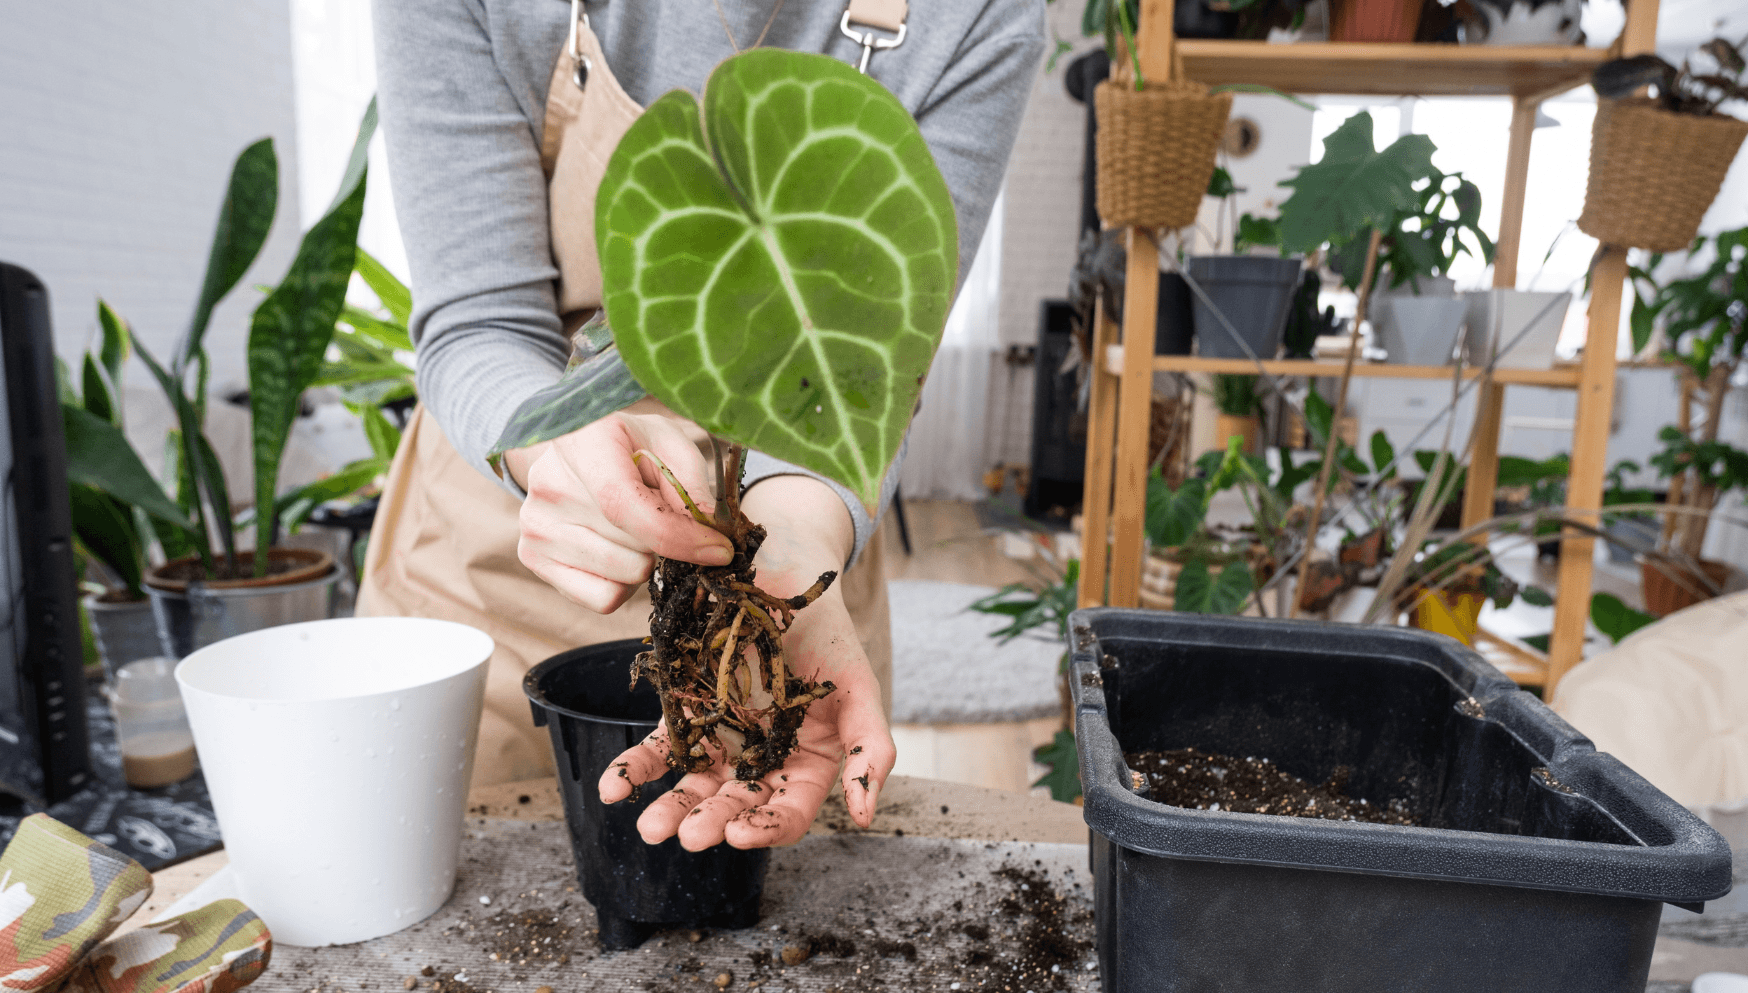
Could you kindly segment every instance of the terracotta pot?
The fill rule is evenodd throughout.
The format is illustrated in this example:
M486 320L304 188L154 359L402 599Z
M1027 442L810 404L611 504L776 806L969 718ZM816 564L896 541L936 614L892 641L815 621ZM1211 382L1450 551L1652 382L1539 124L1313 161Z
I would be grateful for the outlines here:
M1251 415L1241 416L1218 414L1215 426L1216 442L1220 450L1226 449L1230 437L1237 436L1242 438L1241 451L1246 454L1255 454L1259 429L1258 417Z
M334 557L329 553L321 550L276 547L268 550L269 564L283 564L284 568L265 577L206 581L201 584L208 590L245 589L297 584L324 576L334 568ZM189 574L197 570L198 556L190 555L164 563L149 570L144 583L152 589L185 593L191 581L200 578ZM254 551L240 551L237 556L240 565L246 572L254 566Z
M1654 560L1640 556L1641 582L1646 611L1654 616L1663 617L1713 597L1707 590L1709 584L1721 589L1729 576L1729 566L1725 562L1701 559L1699 565L1704 574L1704 580L1694 574L1692 570L1668 561Z
M1349 42L1393 42L1404 43L1413 41L1419 23L1423 0L1333 0L1330 4L1330 40Z

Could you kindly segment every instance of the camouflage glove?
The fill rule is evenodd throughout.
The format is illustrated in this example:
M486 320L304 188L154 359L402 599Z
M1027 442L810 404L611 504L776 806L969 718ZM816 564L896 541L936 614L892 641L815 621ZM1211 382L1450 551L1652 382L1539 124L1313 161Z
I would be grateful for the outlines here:
M150 875L140 864L41 813L24 819L0 858L0 988L21 993L56 990L72 973L82 959L145 902L153 887Z
M60 993L232 993L254 981L265 971L271 956L271 936L262 921L242 903L228 899L215 902L190 913L142 927L97 947L79 966Z

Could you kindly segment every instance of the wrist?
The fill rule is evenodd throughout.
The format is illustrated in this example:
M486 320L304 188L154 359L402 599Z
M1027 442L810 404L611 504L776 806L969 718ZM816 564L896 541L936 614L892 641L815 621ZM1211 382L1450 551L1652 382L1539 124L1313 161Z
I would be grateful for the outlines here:
M820 480L803 475L778 475L761 480L742 495L742 510L751 521L764 526L768 535L757 557L762 578L800 583L798 590L770 590L781 595L791 595L810 585L825 570L842 573L855 545L854 522L838 493Z

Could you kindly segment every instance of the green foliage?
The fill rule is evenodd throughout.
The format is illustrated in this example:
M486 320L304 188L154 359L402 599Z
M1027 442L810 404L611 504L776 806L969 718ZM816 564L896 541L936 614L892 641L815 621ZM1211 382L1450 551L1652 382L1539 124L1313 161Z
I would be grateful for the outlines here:
M1184 563L1176 579L1174 609L1181 612L1228 615L1238 614L1256 587L1249 564L1241 559L1234 560L1221 567L1217 576L1212 574L1207 558L1195 557Z
M122 590L131 601L143 598L142 583L145 565L144 545L130 509L126 505L98 489L78 483L69 483L69 500L76 541L83 551L106 565L120 582Z
M1248 213L1240 215L1234 241L1234 253L1243 254L1253 247L1281 247L1281 238L1278 219L1266 217L1257 217Z
M1057 731L1051 743L1034 749L1033 757L1036 762L1050 767L1050 771L1031 785L1048 787L1053 799L1059 802L1070 802L1083 794L1078 763L1078 755L1073 732L1064 729Z
M1375 227L1388 227L1402 213L1415 210L1421 201L1416 186L1434 176L1437 171L1432 165L1433 142L1424 135L1404 135L1382 152L1375 150L1372 119L1368 111L1353 115L1325 140L1322 160L1300 168L1295 177L1283 183L1294 191L1281 206L1279 221L1281 247L1285 253L1309 253L1329 243L1345 244Z
M1656 622L1657 618L1649 614L1633 609L1614 595L1607 593L1597 593L1592 596L1590 614L1592 622L1613 644L1617 644L1629 635L1642 628Z
M1530 605L1538 607L1550 607L1554 605L1554 599L1552 595L1538 586L1530 585L1522 587L1519 591L1520 598Z
M557 382L533 394L517 408L488 458L496 467L504 452L557 438L626 407L650 394L628 368L615 342L612 330L598 314L579 330L570 366Z
M373 97L360 125L352 156L336 197L322 217L306 232L288 272L254 312L248 343L248 360L256 507L275 507L280 463L304 391L319 379L355 264L357 235L365 199L368 146L376 128L376 109ZM257 522L258 543L267 548L277 543L281 527L276 514L271 520ZM265 577L269 559L263 554L254 558L255 576Z
M946 319L957 274L957 235L952 198L915 123L894 96L877 82L828 56L755 48L727 60L711 73L701 102L683 91L668 92L634 123L612 156L597 196L596 230L606 291L604 305L624 361L639 382L672 409L718 435L819 472L845 484L871 505L903 438ZM499 450L521 446L507 435Z
M1715 488L1717 497L1736 489L1748 488L1748 453L1725 442L1717 441L1696 441L1673 426L1665 426L1658 435L1665 446L1651 457L1650 463L1658 469L1661 478L1671 478L1690 469L1694 472L1700 486Z
M1166 484L1162 471L1156 467L1148 478L1146 496L1145 529L1150 542L1157 548L1175 548L1188 544L1201 530L1207 510L1209 494L1205 480L1198 478L1187 479L1174 491Z
M1383 430L1374 431L1369 443L1374 467L1374 473L1383 479L1393 478L1396 474L1394 463L1396 456L1394 448Z
M362 419L365 408L377 408L416 397L415 371L399 357L414 350L407 325L411 310L411 297L406 287L364 249L358 248L354 270L378 298L381 312L375 313L350 303L343 305L333 334L329 357L312 386L337 386L343 402Z
M180 507L170 500L117 426L79 407L62 406L62 415L68 458L69 481L103 492L129 506L135 506L170 523L185 527L192 526Z
M1662 261L1662 255L1653 255L1648 265L1628 270L1635 290L1630 319L1635 355L1646 347L1656 324L1662 323L1668 343L1665 356L1683 363L1703 381L1714 364L1740 362L1748 345L1748 227L1722 232L1709 239L1712 252L1710 264L1696 274L1659 285L1652 274ZM1700 235L1687 253L1690 265L1704 253L1709 238Z
M1251 416L1257 414L1260 409L1261 400L1257 392L1257 375L1219 373L1211 376L1214 403L1219 413L1230 416Z
M996 592L971 604L969 609L982 613L1007 617L1010 624L990 634L1004 644L1033 629L1050 626L1059 640L1067 641L1069 616L1076 606L1079 571L1079 560L1069 560L1062 577L1041 592L1023 584L1008 584Z
M1631 504L1650 504L1656 501L1655 493L1648 488L1630 486L1626 481L1626 475L1639 473L1643 467L1635 461L1623 459L1611 466L1605 476L1605 487L1602 497L1603 507ZM1617 514L1605 514L1603 518L1605 524L1612 524L1621 519L1640 521L1651 521L1654 515L1644 510Z
M1389 270L1392 288L1409 284L1418 295L1422 278L1445 275L1460 254L1476 255L1490 263L1496 250L1493 243L1480 225L1481 197L1479 189L1459 173L1445 174L1435 168L1425 187L1418 191L1416 207L1400 212L1385 225L1386 236L1380 244L1379 271ZM1362 273L1367 237L1353 239L1358 252L1358 264L1343 272L1355 287Z
M1521 593L1518 584L1497 568L1491 553L1485 546L1464 541L1438 542L1429 540L1409 571L1409 583L1429 590L1441 590L1453 596L1464 593L1483 595L1503 610ZM1552 604L1552 598L1538 588L1535 593L1525 597L1526 601L1544 606Z
M225 198L221 204L202 287L188 330L172 361L178 379L202 351L204 334L214 308L235 286L255 260L264 243L276 211L278 191L278 168L272 140L266 137L245 148L234 163Z
M1223 198L1233 195L1241 191L1236 185L1230 172L1222 166L1216 166L1210 175L1210 179L1205 195L1210 197Z

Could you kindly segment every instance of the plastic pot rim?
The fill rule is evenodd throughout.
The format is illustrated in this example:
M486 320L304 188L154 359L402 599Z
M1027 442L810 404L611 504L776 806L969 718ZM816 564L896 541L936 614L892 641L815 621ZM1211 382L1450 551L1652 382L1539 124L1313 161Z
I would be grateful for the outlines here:
M1727 844L1709 827L1550 712L1563 734L1546 756L1503 717L1526 718L1542 706L1470 649L1427 632L1330 623L1196 616L1185 618L1119 607L1076 610L1070 622L1070 685L1075 704L1076 735L1088 826L1120 847L1163 858L1252 864L1351 874L1424 879L1667 902L1690 908L1729 893L1733 881ZM1476 677L1468 690L1443 667L1425 659L1403 657L1403 662L1432 668L1482 706L1485 721L1496 724L1564 782L1574 783L1602 771L1636 780L1657 798L1653 811L1673 837L1668 844L1623 845L1439 828L1328 821L1270 815L1177 808L1145 799L1127 787L1127 765L1108 721L1100 663L1104 653L1091 627L1100 621L1145 621L1158 628L1292 631L1304 645L1348 631L1399 644L1420 643ZM1450 873L1426 870L1430 851L1464 849L1466 856L1449 859ZM1298 852L1297 858L1271 858L1245 852L1277 844ZM1607 807L1581 792L1583 799L1637 838ZM1178 644L1216 644L1208 637L1183 637ZM1655 881L1673 877L1682 884L1657 887ZM1594 884L1573 879L1575 870ZM1608 866L1595 864L1606 853Z
M658 724L659 720L610 717L576 710L549 701L539 681L550 671L570 662L572 653L580 649L572 649L544 660L526 673L522 682L524 694L533 704L550 712L575 719L615 725L635 727L652 727ZM602 642L580 648L597 648L613 642ZM641 639L621 639L641 643Z

